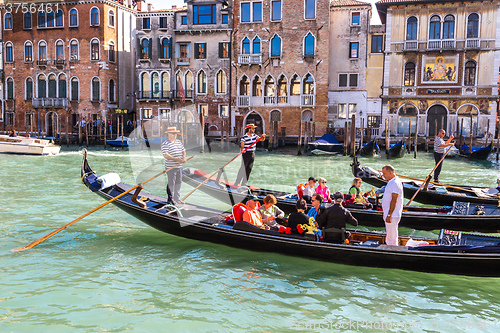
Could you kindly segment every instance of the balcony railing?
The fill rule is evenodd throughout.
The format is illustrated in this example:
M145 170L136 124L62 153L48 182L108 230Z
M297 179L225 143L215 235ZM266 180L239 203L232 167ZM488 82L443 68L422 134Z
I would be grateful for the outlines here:
M184 93L184 98L182 95L182 91L174 90L172 92L172 97L175 99L193 99L193 90L185 90Z
M288 104L288 96L278 96L277 99L277 103L280 104Z
M301 105L304 106L311 106L315 105L315 95L311 95L313 94L309 95L301 95Z
M67 98L33 98L32 102L32 106L35 108L67 108L68 106L68 102Z
M456 41L454 40L443 40L442 43L442 49L446 49L450 50L451 49L455 49L456 47Z
M138 94L138 99L145 100L147 100L170 99L171 93L170 95L170 91L139 91Z
M37 60L37 65L40 66L47 66L49 64L49 60Z
M264 96L264 104L275 104L276 102L276 96Z
M58 60L54 60L53 63L55 65L63 65L65 64L65 60L63 59L56 59Z
M476 49L480 48L480 40L478 39L466 39L465 48L470 49Z
M246 95L241 95L237 96L237 106L240 107L249 107L250 105L250 96Z
M176 58L176 61L177 65L189 65L190 63L190 58Z
M404 48L406 50L418 50L418 42L416 41L405 41Z
M441 40L430 40L432 41L428 41L428 45L427 48L430 49L441 49Z
M240 54L238 57L238 63L241 64L262 64L262 54Z

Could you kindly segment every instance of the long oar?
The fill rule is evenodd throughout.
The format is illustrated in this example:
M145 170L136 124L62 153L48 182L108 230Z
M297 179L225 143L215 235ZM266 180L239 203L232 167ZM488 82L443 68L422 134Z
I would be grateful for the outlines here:
M450 148L443 156L441 159L435 166L426 178L426 179L421 185L419 188L407 204L408 207L420 191L423 186L428 183L428 181L432 175L432 174L435 170L442 162L446 156L451 150Z
M259 142L263 137L262 135L261 137L248 147L246 148L228 162L225 165L218 169L205 180L201 183L185 196L180 200L184 201L188 197L200 187L211 179L215 174L219 172L220 169L223 169L238 157L248 150L250 148Z
M96 211L110 203L118 199L128 193L136 189L146 183L152 180L169 171L183 163L179 163L174 166L168 169L163 171L141 183L133 187L119 195L102 204L81 216L57 229L25 246L20 248L12 249L11 252L17 252L26 250L30 249L44 241L54 235L68 227L80 220ZM187 161L195 156L192 156L185 160Z

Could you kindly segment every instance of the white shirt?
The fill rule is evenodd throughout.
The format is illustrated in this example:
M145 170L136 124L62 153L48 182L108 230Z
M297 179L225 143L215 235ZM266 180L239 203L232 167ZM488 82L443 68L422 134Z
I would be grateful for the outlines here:
M312 196L315 192L315 189L310 187L311 186L307 186L304 190L303 193L304 197L306 195L312 197Z
M384 195L382 199L382 203L383 215L384 220L386 220L388 214L390 209L390 205L392 198L392 194L394 193L398 194L398 197L395 208L392 214L392 217L401 217L403 208L403 186L399 178L396 176L391 179L388 183L385 188Z
M434 142L434 150L436 153L440 153L444 154L445 152L446 147L440 147L440 145L446 144L445 140L438 136L436 136Z

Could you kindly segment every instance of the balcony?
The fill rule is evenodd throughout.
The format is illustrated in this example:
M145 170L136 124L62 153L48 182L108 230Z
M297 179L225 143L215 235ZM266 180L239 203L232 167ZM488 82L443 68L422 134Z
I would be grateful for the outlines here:
M153 100L170 99L170 91L139 91L138 94L138 99L141 100Z
M441 49L441 40L429 40L427 44L427 48L431 50L437 50Z
M178 100L187 99L191 100L193 99L194 91L192 90L186 90L184 91L184 95L183 97L182 91L174 90L172 92L172 98Z
M301 95L301 106L311 106L315 105L315 95L311 95L313 94L309 95Z
M442 43L442 49L451 50L456 49L456 41L454 40L443 40Z
M468 49L479 49L480 47L480 40L478 39L466 39L465 48Z
M33 98L32 102L32 106L35 108L62 108L67 109L68 105L68 101L67 98Z
M41 67L43 66L44 67L48 66L49 62L49 60L45 60L47 59L43 60L37 60L37 65Z
M404 50L418 50L418 42L416 41L405 41L404 48Z
M276 101L277 97L275 96L264 96L264 104L276 104Z
M258 65L262 64L262 54L241 54L239 55L238 56L238 64L249 64L247 65L258 64Z
M288 96L278 96L277 99L277 103L280 104L288 104Z
M179 65L189 65L190 63L190 58L176 58L176 64Z
M56 59L58 60L54 60L53 63L53 64L57 66L61 66L65 65L65 60L63 59Z
M248 95L238 95L237 98L237 106L240 107L249 107L250 105L250 96Z

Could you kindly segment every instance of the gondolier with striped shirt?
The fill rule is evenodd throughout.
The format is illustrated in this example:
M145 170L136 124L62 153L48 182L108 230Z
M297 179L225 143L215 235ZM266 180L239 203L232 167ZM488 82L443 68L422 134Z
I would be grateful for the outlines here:
M234 185L238 186L241 182L241 186L246 186L251 172L253 167L255 156L256 145L250 146L258 140L264 141L266 135L264 134L260 137L255 134L255 128L258 127L253 124L249 124L245 126L246 134L242 136L241 141L240 139L241 144L240 149L242 151L249 147L251 147L242 154L242 164L239 171Z
M167 131L168 140L163 143L161 147L162 154L165 159L165 170L173 167L177 164L186 162L185 155L186 151L181 141L177 139L177 135L182 135L175 127L168 127ZM182 180L182 166L178 166L167 172L168 180L167 186L168 204L179 204L183 202L180 199L180 191Z
M443 162L442 162L438 165L437 165L441 160L443 157L445 153L445 149L454 145L454 143L450 141L453 140L454 136L452 134L447 141L444 141L443 137L445 136L445 131L444 129L440 129L437 136L435 137L434 144L434 154L435 162L437 166L434 172L434 180L435 182L439 182L439 177L441 170L441 169Z

